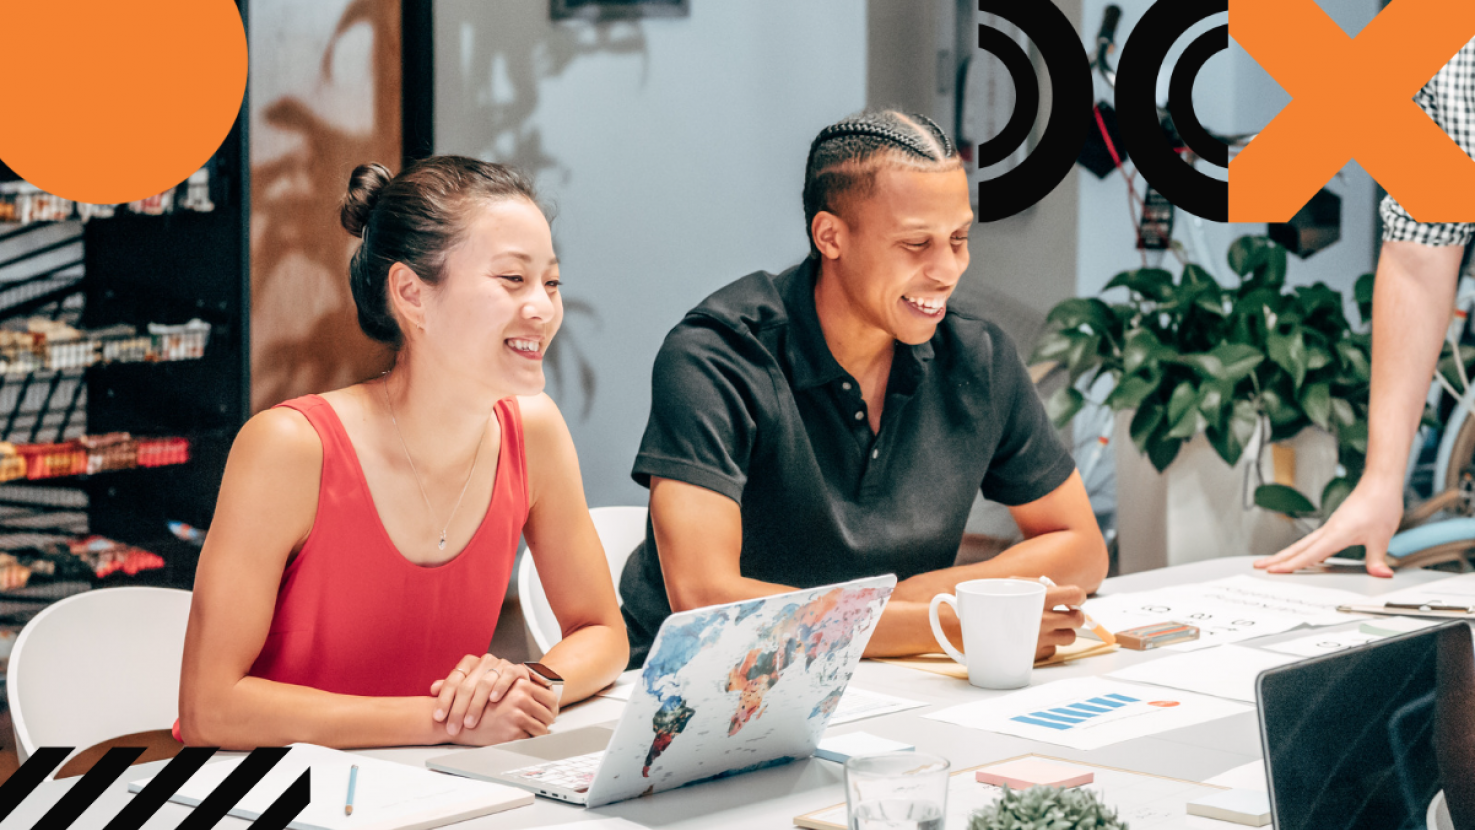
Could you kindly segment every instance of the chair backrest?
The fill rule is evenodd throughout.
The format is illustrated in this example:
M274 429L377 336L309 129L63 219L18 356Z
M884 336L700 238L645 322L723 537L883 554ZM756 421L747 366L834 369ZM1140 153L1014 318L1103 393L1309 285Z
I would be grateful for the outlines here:
M617 600L621 601L618 591L620 574L629 555L644 538L648 511L646 507L620 506L593 508L590 513L607 558L611 576L616 588ZM545 653L562 639L561 629L549 603L530 551L523 556L518 575L518 590L520 607L529 632L538 648Z
M150 587L123 587L93 590L61 600L44 609L23 628L14 645L7 672L7 696L21 762L41 746L71 746L80 750L114 737L156 729L169 729L177 717L180 673L191 595L189 591Z

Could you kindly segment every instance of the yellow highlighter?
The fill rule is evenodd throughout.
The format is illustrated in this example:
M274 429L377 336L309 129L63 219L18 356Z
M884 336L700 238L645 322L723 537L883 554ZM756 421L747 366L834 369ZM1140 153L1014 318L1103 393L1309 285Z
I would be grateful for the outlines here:
M1104 644L1111 645L1116 643L1116 637L1103 626L1095 622L1089 614L1085 614L1084 618L1085 626ZM1040 576L1039 581L1049 587L1058 587L1048 576ZM1062 606L1072 610L1083 610L1077 606Z

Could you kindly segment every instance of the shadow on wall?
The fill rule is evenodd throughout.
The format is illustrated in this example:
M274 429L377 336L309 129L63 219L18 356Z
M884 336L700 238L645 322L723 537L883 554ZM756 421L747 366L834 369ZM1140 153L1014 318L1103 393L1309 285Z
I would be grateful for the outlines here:
M485 21L493 36L482 39L470 23L461 24L458 44L442 43L437 48L459 48L460 73L436 79L448 100L474 103L463 117L466 123L475 124L480 138L479 158L512 165L544 185L550 182L567 183L575 173L545 150L540 128L533 121L543 81L562 75L576 60L596 53L638 55L648 62L646 35L640 23L593 23L585 21L551 22L548 4L536 2L497 4L495 15L486 11L482 0L445 0L437 8L451 19ZM591 326L597 329L603 321L593 303L564 295L564 326L548 350L546 364L553 392L563 401L565 391L576 384L581 395L580 420L589 419L597 388L597 373L579 341L579 333ZM557 241L556 204L547 205ZM590 140L598 140L598 133L591 130Z
M292 28L304 25L289 0L259 3L253 18L253 41L263 54L253 56L253 86L268 89L253 138L252 195L252 411L257 411L301 394L326 391L362 380L389 368L390 351L368 339L359 329L347 277L347 263L356 243L339 225L339 207L352 167L373 160L397 170L401 153L400 116L400 5L398 0L339 0L341 11L323 49L302 48L313 41ZM335 72L335 61L350 63L339 51L363 52L367 72ZM372 119L361 126L363 107L372 101ZM275 98L269 92L288 90Z

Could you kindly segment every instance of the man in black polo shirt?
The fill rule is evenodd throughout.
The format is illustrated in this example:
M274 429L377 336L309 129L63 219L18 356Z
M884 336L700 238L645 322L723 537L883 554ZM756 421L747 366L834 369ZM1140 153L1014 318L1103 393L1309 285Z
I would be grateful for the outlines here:
M972 578L1049 576L1062 587L1049 591L1038 644L1042 656L1072 641L1082 615L1054 607L1080 604L1107 573L1105 546L1074 463L1051 426L1015 348L995 325L949 298L968 263L967 235L974 222L966 173L949 138L927 118L882 111L863 113L826 128L811 146L803 194L812 247L808 260L776 277L762 271L742 278L709 297L670 332L654 364L652 412L632 476L651 490L648 535L625 566L620 584L634 665L641 665L660 623L672 612L886 573L901 580L867 648L870 656L938 651L927 618L930 598ZM987 498L1008 505L1026 540L986 562L954 567L971 503L980 488ZM944 604L944 627L960 642L958 622Z

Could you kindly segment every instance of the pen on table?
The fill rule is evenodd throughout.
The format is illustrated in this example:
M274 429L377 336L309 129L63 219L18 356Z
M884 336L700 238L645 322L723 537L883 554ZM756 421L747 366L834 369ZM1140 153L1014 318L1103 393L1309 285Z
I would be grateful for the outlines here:
M350 771L346 801L344 811L345 815L351 815L353 811L355 792L356 779L358 770L358 765L352 765Z
M1105 644L1110 645L1116 642L1115 636L1095 621L1078 606L1067 606L1071 610L1079 610L1083 611L1085 627L1089 629ZM1048 587L1058 587L1054 581L1047 576L1042 575L1037 579Z

